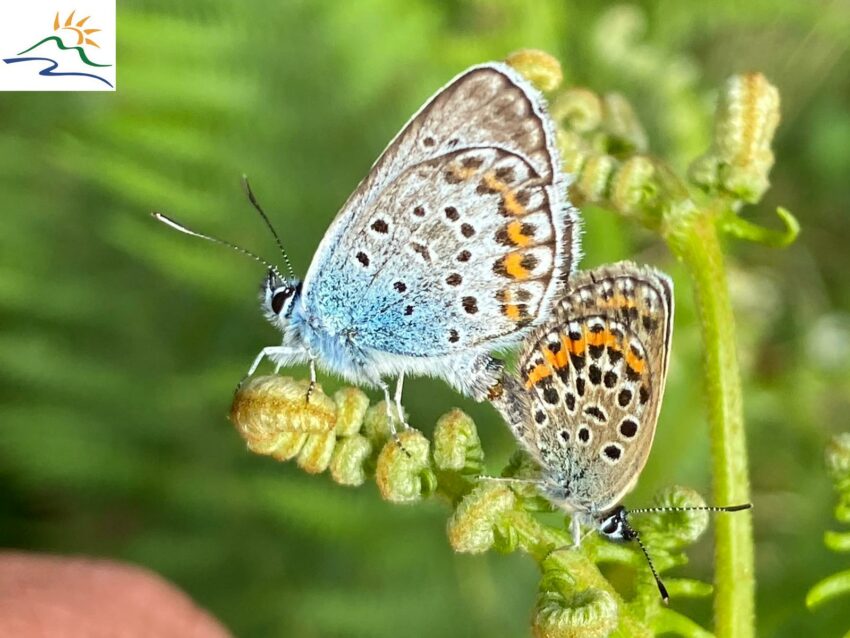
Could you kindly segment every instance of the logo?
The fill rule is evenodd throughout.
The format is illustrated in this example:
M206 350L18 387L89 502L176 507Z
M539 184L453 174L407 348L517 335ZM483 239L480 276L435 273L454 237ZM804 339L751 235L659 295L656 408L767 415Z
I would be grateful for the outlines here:
M20 3L13 17L6 17L0 25L0 90L23 91L115 91L115 0L94 0L85 3L84 11L79 7L67 9L48 9L45 3Z

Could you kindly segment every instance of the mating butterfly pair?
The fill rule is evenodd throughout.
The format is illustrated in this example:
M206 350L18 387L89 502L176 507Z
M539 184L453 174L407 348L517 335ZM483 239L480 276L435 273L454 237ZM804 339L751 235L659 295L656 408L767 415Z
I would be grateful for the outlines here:
M251 200L275 236L288 268L287 274L247 250L196 232L156 212L155 217L179 231L230 246L269 266L260 293L265 316L284 334L281 345L264 348L250 367L251 375L265 356L278 366L308 363L314 382L316 366L353 382L382 388L389 416L393 401L385 377L397 378L394 402L400 417L404 374L437 376L476 400L492 398L516 436L542 467L541 491L555 503L574 513L574 531L585 518L610 537L635 537L621 510L613 509L638 478L651 446L667 369L673 304L670 280L656 271L624 263L573 276L572 272L580 254L577 211L569 204L553 125L540 92L508 65L496 63L469 68L436 93L396 136L343 207L324 236L303 282L294 276L276 232L250 192ZM519 378L503 373L503 365L489 353L523 340Z

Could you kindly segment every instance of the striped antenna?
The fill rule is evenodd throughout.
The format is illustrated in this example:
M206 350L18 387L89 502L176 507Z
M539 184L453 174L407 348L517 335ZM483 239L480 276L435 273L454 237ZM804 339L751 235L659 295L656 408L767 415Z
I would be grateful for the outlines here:
M634 533L633 538L637 542L645 557L649 566L651 572L656 582L660 594L665 605L669 605L669 596L668 592L656 570L646 547L637 531L633 530Z
M248 250L230 242L194 231L180 223L159 212L151 212L153 218L171 228L187 235L198 238L230 248L268 267L278 278L284 279L275 265L252 252Z
M670 513L694 511L723 512L733 512L747 510L753 508L751 503L728 506L694 506L672 507L658 507L631 509L627 510L628 514L661 513Z
M259 214L265 223L267 227L273 236L285 263L291 279L296 279L295 273L290 260L284 248L281 240L273 225L256 198L251 188L247 175L242 175L243 187L250 202Z

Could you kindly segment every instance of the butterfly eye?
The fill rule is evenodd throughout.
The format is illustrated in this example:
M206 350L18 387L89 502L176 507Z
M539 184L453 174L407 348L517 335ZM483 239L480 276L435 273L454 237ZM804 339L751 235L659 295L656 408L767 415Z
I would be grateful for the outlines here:
M611 535L617 532L619 526L617 521L614 517L610 517L601 527L601 532L607 535Z
M285 287L287 288L278 289L274 294L271 301L271 308L275 314L280 314L286 301L292 294L294 289L290 287Z

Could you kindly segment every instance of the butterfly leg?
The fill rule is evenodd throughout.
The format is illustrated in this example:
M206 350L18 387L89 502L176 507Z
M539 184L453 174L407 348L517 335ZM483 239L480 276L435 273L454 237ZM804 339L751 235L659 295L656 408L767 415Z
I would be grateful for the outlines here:
M264 358L270 358L275 364L275 374L281 366L304 362L308 358L302 348L280 345L282 346L271 346L263 348L254 360L247 373L240 381L237 386L237 390L241 387L245 380L254 374Z
M387 423L390 434L398 442L398 436L395 424L395 417L393 413L393 408L394 402L390 390L390 386L382 380L380 380L379 385L384 394Z
M317 380L316 371L315 358L311 356L309 360L310 383L306 394L305 401L308 404L316 386Z
M396 445L410 458L410 453L405 450L398 435L398 432L395 426L395 416L393 413L394 402L390 392L390 388L388 384L381 379L376 381L376 382L384 393L386 410L386 414L388 429L391 436ZM405 427L410 427L406 424L405 422Z
M407 423L402 404L402 397L404 378L404 374L402 371L399 375L396 386L394 398L395 407L398 420L403 424L404 429L410 429L411 426Z
M573 549L577 549L580 547L582 539L581 531L580 518L576 512L571 515L570 529L573 540Z

